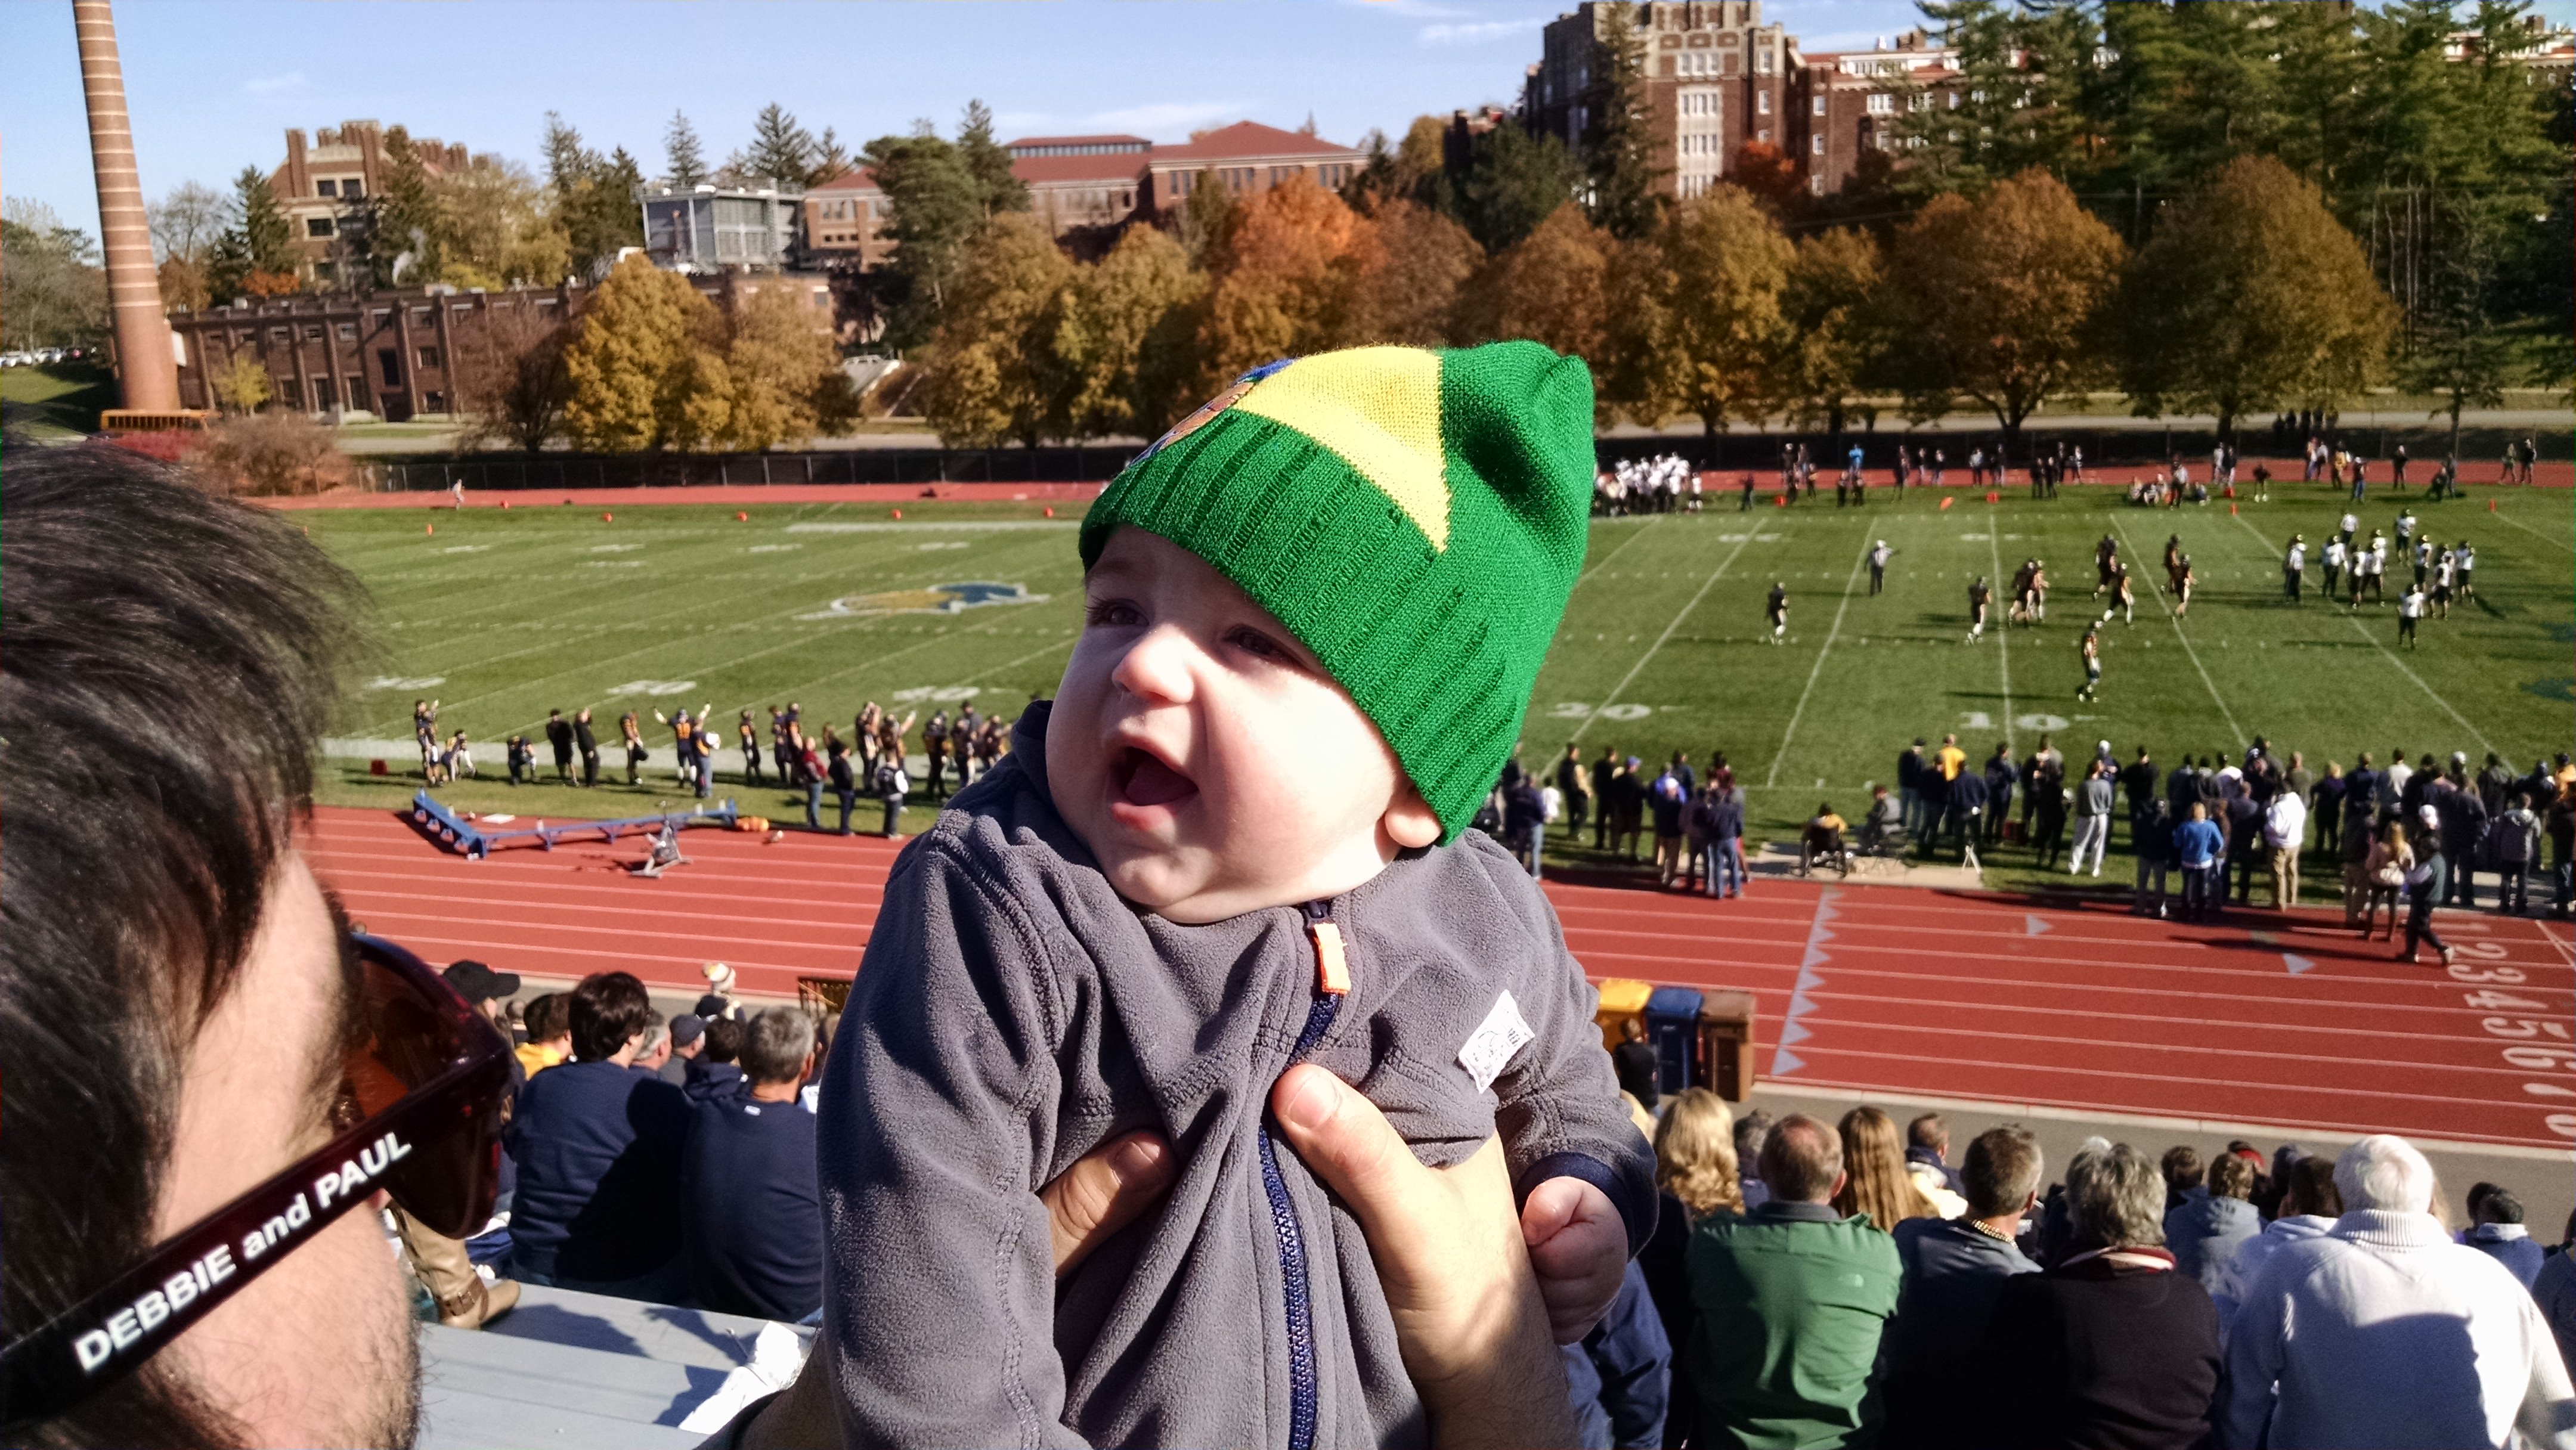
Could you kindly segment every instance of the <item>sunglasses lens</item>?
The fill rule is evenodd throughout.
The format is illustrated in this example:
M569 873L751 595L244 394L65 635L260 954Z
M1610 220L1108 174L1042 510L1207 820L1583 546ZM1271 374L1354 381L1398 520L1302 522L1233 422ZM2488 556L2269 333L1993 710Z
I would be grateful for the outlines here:
M366 1036L343 1061L346 1079L362 1116L381 1112L415 1091L470 1066L469 1075L422 1119L384 1183L397 1203L423 1225L444 1236L460 1239L480 1230L490 1214L498 1182L502 1099L507 1085L506 1044L424 966L376 942L360 940L359 958Z

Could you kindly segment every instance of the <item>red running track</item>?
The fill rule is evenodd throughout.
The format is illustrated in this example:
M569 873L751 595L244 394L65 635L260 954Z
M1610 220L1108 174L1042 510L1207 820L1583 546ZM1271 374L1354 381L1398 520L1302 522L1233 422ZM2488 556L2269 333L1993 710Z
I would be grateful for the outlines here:
M1105 482L1057 483L943 483L929 484L754 484L500 490L466 490L468 508L629 507L658 504L686 504L732 506L827 503L883 503L899 506L921 500L1076 502L1086 504L1106 488ZM282 510L382 509L453 510L456 499L443 489L376 492L340 491L305 497L258 498L249 501Z
M2116 906L2035 902L2013 896L1778 882L1734 902L1593 886L1548 885L1571 947L1591 975L1753 990L1758 1001L1761 1076L1779 1085L2299 1128L2398 1132L2420 1138L2562 1149L2576 1142L2576 953L2564 932L2532 921L2442 912L2436 924L2461 951L2455 967L2400 965L2384 943L2361 944L2330 911L2235 913L2225 925L2189 926L2130 917ZM357 919L439 961L471 956L504 970L563 976L621 967L663 987L692 989L706 960L728 961L746 991L791 994L798 976L846 977L856 971L896 848L876 838L686 832L681 841L692 862L657 881L627 874L644 841L513 850L473 863L433 847L396 814L329 808L316 811L312 855Z

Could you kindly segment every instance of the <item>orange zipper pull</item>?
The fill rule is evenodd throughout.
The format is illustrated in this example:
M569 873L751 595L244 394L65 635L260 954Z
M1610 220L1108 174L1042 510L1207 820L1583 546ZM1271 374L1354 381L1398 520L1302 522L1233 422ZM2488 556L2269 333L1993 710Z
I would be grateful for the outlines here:
M1310 934L1316 947L1319 975L1319 991L1336 996L1347 995L1350 989L1350 979L1343 939L1336 924L1330 920L1314 920L1309 923Z

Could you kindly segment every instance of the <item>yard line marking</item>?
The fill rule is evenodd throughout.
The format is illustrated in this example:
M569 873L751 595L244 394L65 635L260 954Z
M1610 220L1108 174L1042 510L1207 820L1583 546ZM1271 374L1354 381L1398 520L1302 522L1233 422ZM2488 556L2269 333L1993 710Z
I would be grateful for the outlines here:
M1667 516L1659 514L1651 518L1591 567L1584 570L1578 577L1573 587L1578 590L1581 585L1603 569L1627 548L1648 532Z
M2009 663L2010 604L2008 600L2006 619L1997 631L2000 675L2003 699L2003 722L2008 753L2017 756ZM1990 516L1985 530L1992 562L1990 596L2001 594L2006 584L2002 571L1999 541L2000 525Z
M2241 742L2247 738L2199 658L2170 603L2162 591L2151 583L2155 598L2166 616L2188 658L2199 675L2226 723L2233 738ZM2110 515L2113 528L2130 559L2140 558L2118 514L2114 512Z
M1602 710L1618 703L1622 694L1714 585L1728 570L1736 558L1759 533L1758 528L1745 534L1698 590L1665 627L1653 643L1603 701ZM1594 721L1601 718L1601 710L1596 710L1579 724L1570 738L1578 743Z
M2567 539L2551 534L2524 523L2498 509L2491 516L2510 525L2548 541L2560 548L2576 551L2576 544Z
M2409 667L2355 616L2347 612L2344 617L2347 623L2395 668L2413 682L2447 714L2476 740L2482 749L2493 752L2494 747L2473 724ZM2268 553L2271 548L2270 541L2248 521L2239 516L2234 520L2259 541Z
M1869 543L1879 519L1873 513L1864 524L1862 549L1856 558L1827 638L1819 653L1785 730L1781 745L1773 760L1765 781L1766 789L1776 785L1781 764L1787 753L1827 657L1838 635L1861 569L1869 557Z

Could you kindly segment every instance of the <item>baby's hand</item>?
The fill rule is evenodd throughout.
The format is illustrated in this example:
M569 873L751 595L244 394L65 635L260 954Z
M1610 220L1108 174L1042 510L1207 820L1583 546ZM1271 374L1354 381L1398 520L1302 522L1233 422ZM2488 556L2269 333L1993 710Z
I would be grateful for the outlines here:
M1522 1230L1555 1338L1561 1345L1579 1341L1600 1321L1620 1290L1627 1259L1627 1234L1622 1218L1605 1194L1592 1183L1571 1176L1546 1179L1531 1191L1521 1213Z

